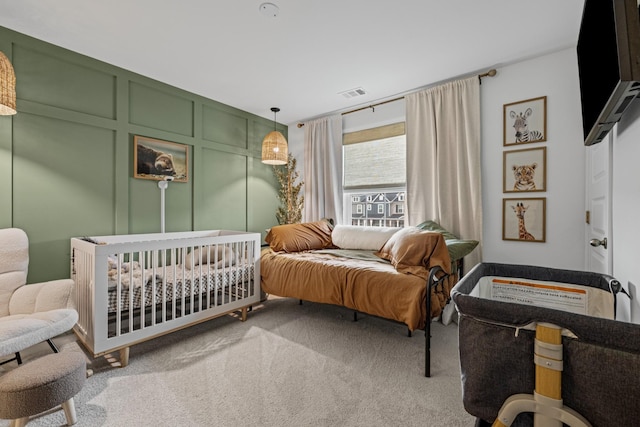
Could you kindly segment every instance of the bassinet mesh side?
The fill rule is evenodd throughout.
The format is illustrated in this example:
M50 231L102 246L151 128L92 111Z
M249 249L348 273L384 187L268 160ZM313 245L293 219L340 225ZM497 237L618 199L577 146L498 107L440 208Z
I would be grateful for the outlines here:
M640 407L634 403L640 398L640 380L636 373L640 368L640 325L599 318L550 309L478 298L468 295L483 276L502 276L562 282L609 289L612 277L600 274L526 266L495 264L479 264L453 288L452 297L460 316L459 323L459 348L464 407L468 413L489 422L493 422L506 398L517 393L532 393L535 387L535 369L533 361L535 332L520 328L533 322L548 322L570 330L577 338L563 337L563 361L562 386L564 403L582 415L594 426L635 425L640 417ZM532 425L531 414L521 414L512 426Z

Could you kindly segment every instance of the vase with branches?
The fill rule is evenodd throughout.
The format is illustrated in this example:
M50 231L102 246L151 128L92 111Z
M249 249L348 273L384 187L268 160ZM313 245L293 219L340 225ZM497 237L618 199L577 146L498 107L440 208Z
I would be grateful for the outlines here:
M304 184L302 180L296 183L300 174L296 170L296 159L289 152L287 164L280 166L274 166L274 173L280 186L278 197L280 201L280 205L277 209L276 216L279 225L298 223L302 221L302 211L304 203L304 196L300 192Z

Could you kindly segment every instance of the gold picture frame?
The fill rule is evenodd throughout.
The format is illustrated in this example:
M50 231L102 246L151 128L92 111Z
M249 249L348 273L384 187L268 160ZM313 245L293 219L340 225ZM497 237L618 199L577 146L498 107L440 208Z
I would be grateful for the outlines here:
M134 172L134 178L162 181L168 177L172 177L174 182L188 182L188 162L189 146L177 143L135 135L134 138L134 160L133 164Z
M503 145L506 146L542 142L547 141L547 96L534 98L503 105Z
M503 221L502 240L533 242L546 242L546 198L505 198L503 201Z
M507 151L503 151L503 193L520 192L542 192L547 191L546 180L546 147Z

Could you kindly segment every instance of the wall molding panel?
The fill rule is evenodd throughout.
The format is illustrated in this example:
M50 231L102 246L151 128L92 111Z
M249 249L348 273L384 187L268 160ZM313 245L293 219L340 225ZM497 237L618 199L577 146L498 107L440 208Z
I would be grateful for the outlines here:
M277 184L271 167L260 162L261 138L274 127L272 121L28 36L0 26L0 49L10 58L16 72L17 116L0 116L0 227L21 227L28 233L31 244L29 282L69 277L69 238L80 236L160 232L160 192L156 181L133 178L133 136L138 135L189 145L189 182L171 183L165 194L166 232L211 229L231 229L262 232L275 224L275 211L278 203ZM279 129L286 135L287 127L278 124Z

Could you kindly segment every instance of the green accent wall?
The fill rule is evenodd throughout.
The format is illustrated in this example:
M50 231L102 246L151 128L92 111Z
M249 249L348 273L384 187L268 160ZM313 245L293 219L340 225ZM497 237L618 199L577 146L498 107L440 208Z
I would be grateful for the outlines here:
M133 178L133 138L138 135L187 145L189 178L187 183L171 182L165 194L165 231L220 229L260 232L276 224L275 212L278 205L277 184L272 167L260 162L262 137L274 128L272 121L13 31L0 26L0 50L10 58L16 73L17 115L0 117L0 228L17 227L26 230L30 241L29 283L70 277L70 237L160 232L160 192L157 181ZM287 127L279 124L277 129L287 136Z

